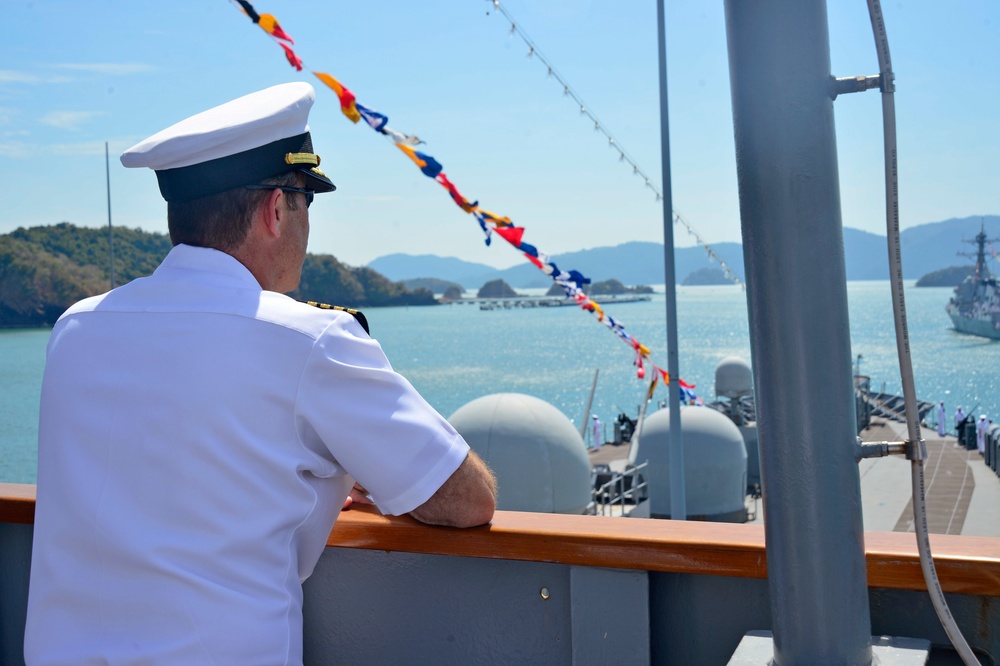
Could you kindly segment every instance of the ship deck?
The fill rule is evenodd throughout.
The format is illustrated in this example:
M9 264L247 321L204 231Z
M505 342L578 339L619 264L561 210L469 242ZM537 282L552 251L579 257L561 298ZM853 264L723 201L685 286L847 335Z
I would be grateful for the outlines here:
M935 430L922 427L922 436L926 442L928 457L925 463L925 491L929 532L935 534L1000 537L1000 479L984 463L979 453L960 446L954 436L939 437ZM914 532L911 485L911 463L900 455L864 460L859 463L864 528L871 531ZM872 424L859 434L864 442L903 441L906 437L906 424L873 417ZM605 463L620 471L624 468L628 452L628 445L617 446L608 444L588 453L591 464ZM758 501L756 517L748 522L764 524L764 513Z

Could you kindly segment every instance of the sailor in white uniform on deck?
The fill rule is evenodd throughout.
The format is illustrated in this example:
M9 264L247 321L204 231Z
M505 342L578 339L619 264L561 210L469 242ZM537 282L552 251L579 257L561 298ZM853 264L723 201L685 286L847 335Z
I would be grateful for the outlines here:
M937 432L940 437L944 437L946 433L946 410L943 401L939 403L937 410Z
M411 515L424 522L464 527L488 523L495 509L496 487L491 473L456 432L390 364L358 318L342 311L317 308L282 295L297 288L306 252L311 198L336 188L318 166L306 120L315 95L307 83L289 83L254 93L184 120L129 149L122 157L124 166L153 168L166 201L173 249L152 275L71 306L54 327L48 349L40 413L37 499L25 644L27 664L301 664L303 647L302 582L312 573L339 512L352 501L374 501L383 513Z
M985 415L981 415L976 426L977 448L981 455L985 455L985 434L988 428L988 424Z

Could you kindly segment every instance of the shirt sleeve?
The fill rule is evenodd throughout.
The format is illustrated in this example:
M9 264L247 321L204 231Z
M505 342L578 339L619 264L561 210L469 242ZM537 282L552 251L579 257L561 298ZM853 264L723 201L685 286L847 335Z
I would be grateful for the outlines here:
M323 446L343 469L367 489L382 512L395 515L406 514L426 502L463 462L469 451L468 445L449 423L423 399L407 380L392 369L379 344L367 336L352 317L338 316L315 341L301 378L296 407L297 428L301 436Z

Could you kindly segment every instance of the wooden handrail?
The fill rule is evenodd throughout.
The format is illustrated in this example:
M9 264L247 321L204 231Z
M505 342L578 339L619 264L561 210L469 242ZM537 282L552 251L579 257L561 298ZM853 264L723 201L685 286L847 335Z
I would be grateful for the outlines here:
M383 516L367 507L343 512L327 541L329 546L556 563L614 568L766 578L763 528L759 526L687 521L652 520L503 511L497 511L490 525L464 530L428 527L409 517Z
M328 540L328 546L442 555L543 562L676 573L759 578L767 577L763 526L687 521L653 520L498 511L490 525L464 530L425 526L412 518L383 516L367 506L342 512ZM946 592L1000 597L1000 539L950 535L931 535L931 544L941 585ZM870 587L917 590L926 590L913 533L865 532L868 583ZM35 485L0 484L0 522L30 524L34 517Z
M0 483L0 523L33 524L35 511L36 485Z

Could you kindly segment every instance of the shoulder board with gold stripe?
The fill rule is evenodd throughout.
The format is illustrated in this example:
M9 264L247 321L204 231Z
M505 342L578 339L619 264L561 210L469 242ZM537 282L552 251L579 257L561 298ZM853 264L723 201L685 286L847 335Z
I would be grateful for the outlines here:
M333 310L345 312L355 317L366 333L370 334L369 326L366 318L363 313L358 310L336 305L332 305L313 301L305 301L307 305L322 309Z

